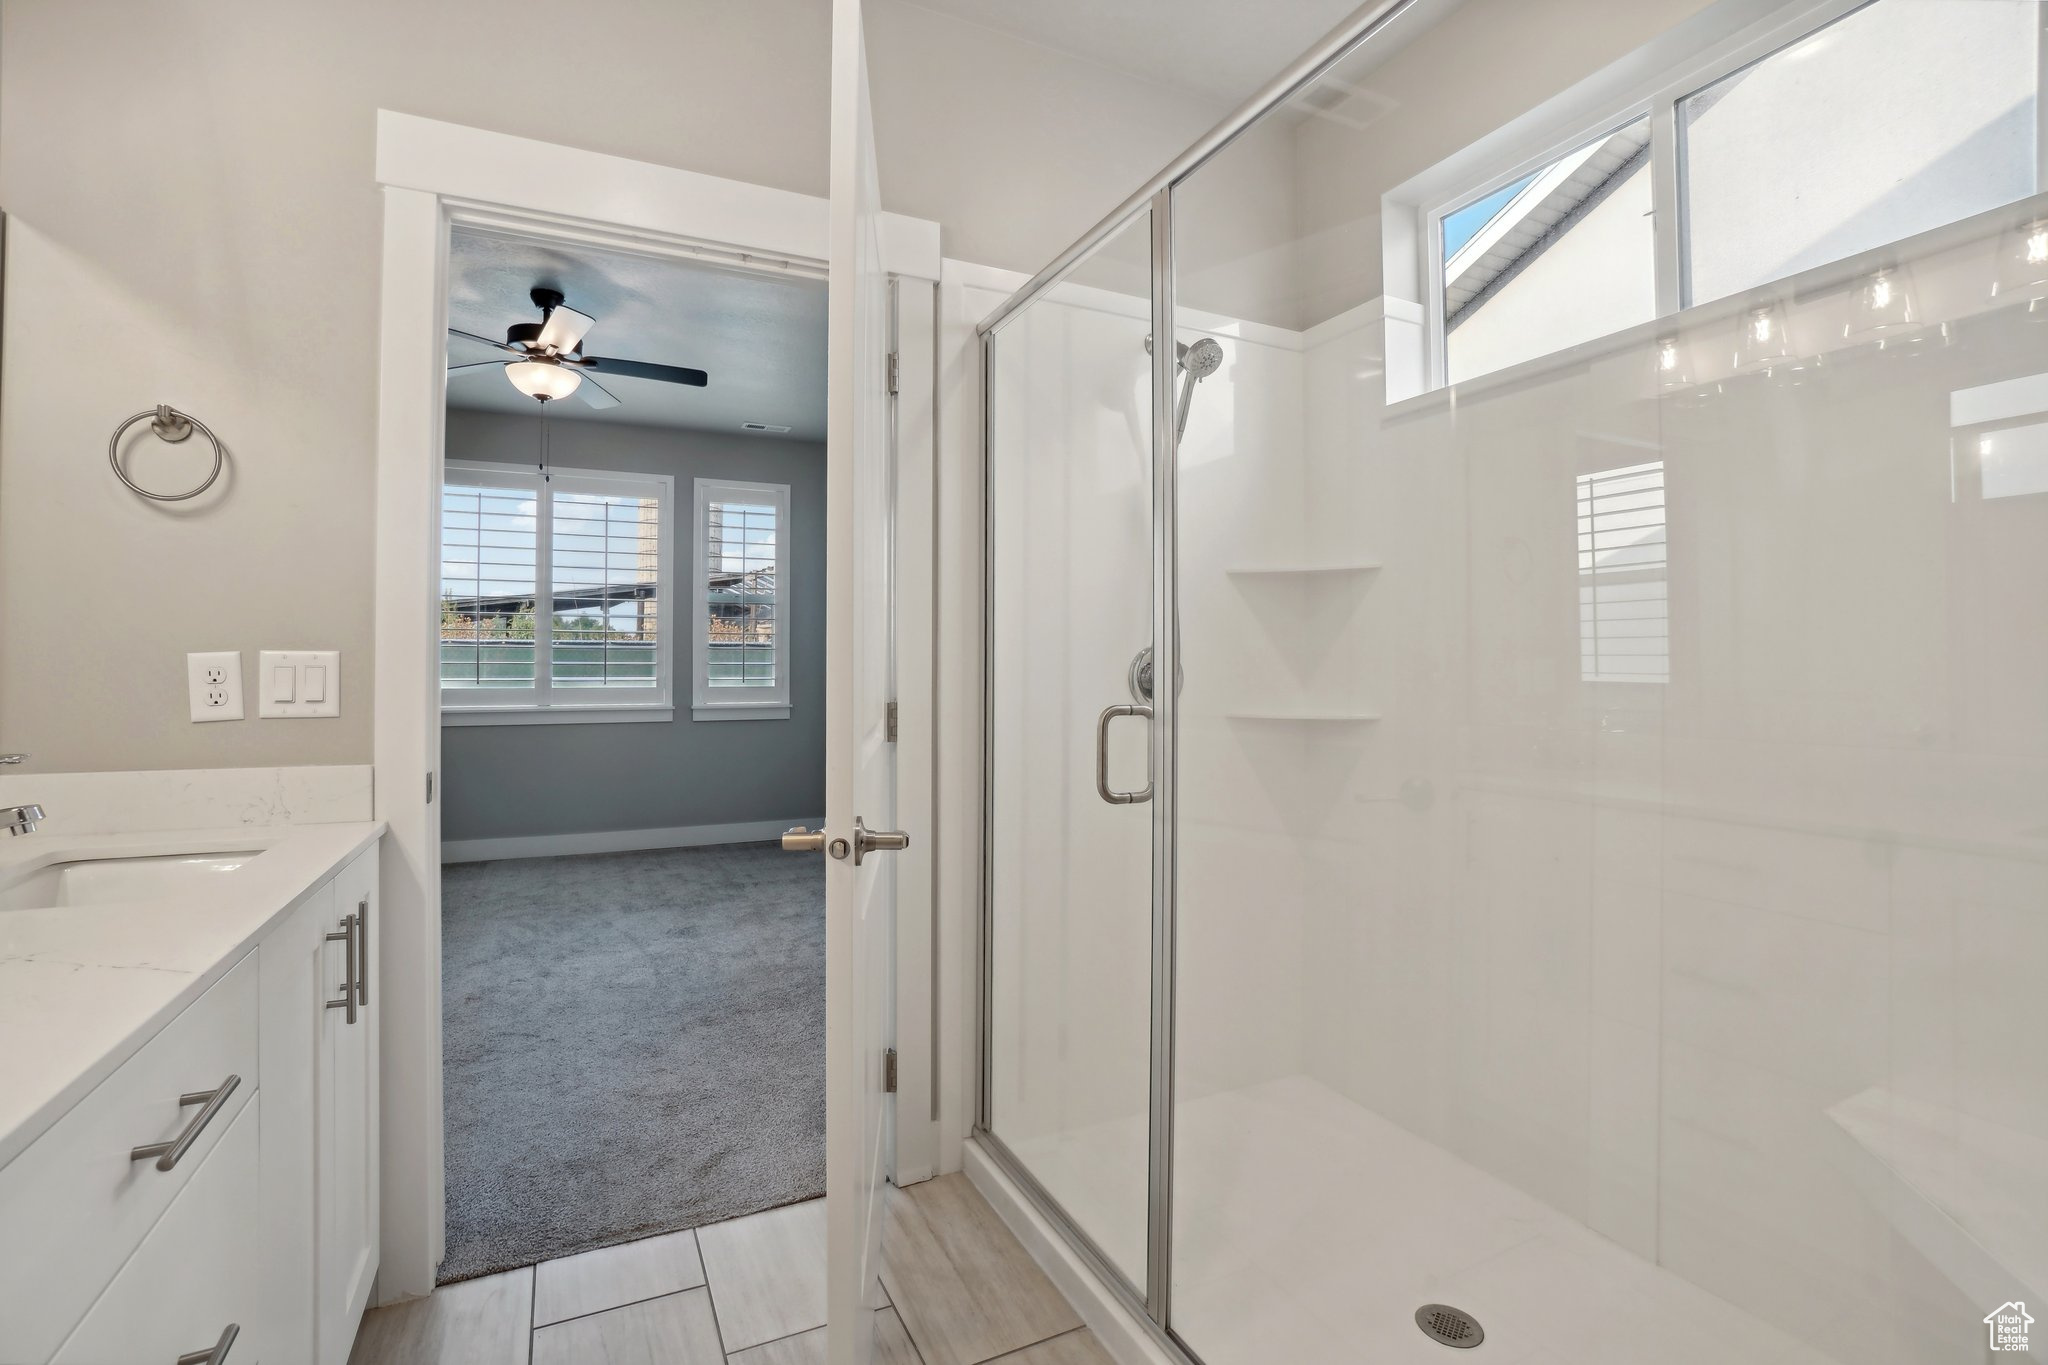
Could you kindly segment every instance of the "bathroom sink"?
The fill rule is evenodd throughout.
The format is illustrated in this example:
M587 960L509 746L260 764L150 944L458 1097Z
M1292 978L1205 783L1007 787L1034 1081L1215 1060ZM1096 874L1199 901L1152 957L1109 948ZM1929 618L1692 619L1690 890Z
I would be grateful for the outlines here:
M88 858L48 864L0 887L0 911L87 905L196 895L247 867L261 850L195 852L160 856Z

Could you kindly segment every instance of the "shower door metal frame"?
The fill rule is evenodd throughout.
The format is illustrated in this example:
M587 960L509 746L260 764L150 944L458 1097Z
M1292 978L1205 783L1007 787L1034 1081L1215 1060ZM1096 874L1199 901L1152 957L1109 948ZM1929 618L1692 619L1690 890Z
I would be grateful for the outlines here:
M996 1165L1019 1186L1096 1274L1170 1352L1193 1359L1165 1330L1165 1281L1159 1247L1164 1233L1170 1233L1170 1172L1161 1167L1158 1114L1172 1115L1171 894L1162 894L1162 865L1170 884L1172 861L1165 833L1170 830L1172 755L1160 736L1177 713L1176 700L1154 697L1148 735L1152 848L1151 1013L1149 1032L1147 1284L1135 1284L993 1130L993 1034L992 1003L994 887L993 843L994 813L994 592L993 413L995 342L999 325L1017 312L1013 310L980 326L983 478L983 603L981 940L979 1097L973 1135ZM1171 348L1154 348L1151 389L1153 490L1152 505L1153 636L1160 639L1159 622L1172 605L1172 527L1161 498L1162 468L1169 491L1174 477L1174 366L1159 359ZM1150 323L1154 335L1171 335L1171 244L1170 191L1163 187L1101 235L1095 245L1150 210ZM1177 665L1177 650L1170 644L1163 655L1154 644L1155 677L1161 657ZM1168 537L1164 551L1160 539L1163 519ZM1161 984L1168 994L1162 1017ZM1162 970L1162 945L1169 960ZM1086 249L1066 269L1077 266Z
M993 701L994 616L992 475L994 342L1001 327L1080 265L1096 247L1149 211L1151 249L1151 335L1171 339L1175 331L1174 191L1236 138L1380 33L1399 16L1429 0L1370 0L1042 269L977 326L981 349L983 510L982 797L979 1096L973 1137L1165 1350L1197 1365L1200 1359L1171 1325L1173 1207L1178 723L1178 686L1153 687L1149 769L1152 782L1152 932L1146 1285L1134 1285L992 1130L992 1045L994 756ZM1176 376L1172 345L1154 345L1152 356L1153 577L1154 679L1179 679Z

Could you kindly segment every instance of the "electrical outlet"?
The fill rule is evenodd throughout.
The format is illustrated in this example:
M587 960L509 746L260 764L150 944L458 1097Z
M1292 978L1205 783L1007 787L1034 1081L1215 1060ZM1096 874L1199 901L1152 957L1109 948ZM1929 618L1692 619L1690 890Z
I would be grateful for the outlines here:
M241 720L245 716L240 652L230 652L193 653L187 654L190 719L195 722Z
M339 715L339 651L264 651L259 653L259 716L265 718L335 717Z

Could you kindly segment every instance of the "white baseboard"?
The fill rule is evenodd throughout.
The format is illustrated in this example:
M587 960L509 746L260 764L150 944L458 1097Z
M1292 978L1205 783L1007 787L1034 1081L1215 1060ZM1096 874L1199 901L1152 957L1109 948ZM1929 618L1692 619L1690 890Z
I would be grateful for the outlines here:
M632 851L770 841L797 824L816 829L824 824L822 816L726 824L483 839L443 841L440 856L442 864L596 853Z
M964 1143L964 1172L1119 1365L1186 1365L1186 1359L1163 1348L1151 1331L1091 1269L972 1137Z

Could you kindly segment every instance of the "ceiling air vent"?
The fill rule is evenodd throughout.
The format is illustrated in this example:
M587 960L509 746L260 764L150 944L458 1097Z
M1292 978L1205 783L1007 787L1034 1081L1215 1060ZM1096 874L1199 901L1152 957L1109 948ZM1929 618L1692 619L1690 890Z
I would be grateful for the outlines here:
M752 433L773 434L786 434L791 431L791 427L787 425L779 425L750 421L741 424L741 430Z

